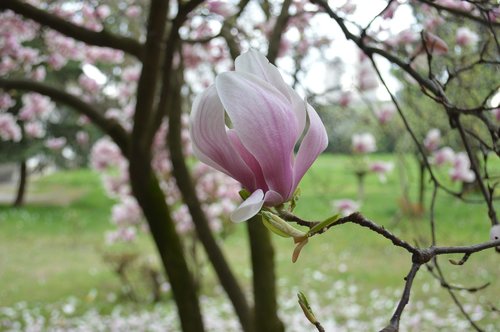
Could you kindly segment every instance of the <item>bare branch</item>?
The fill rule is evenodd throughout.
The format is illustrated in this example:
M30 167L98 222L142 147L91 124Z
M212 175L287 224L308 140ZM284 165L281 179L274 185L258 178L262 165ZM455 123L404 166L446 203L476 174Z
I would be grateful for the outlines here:
M71 107L75 110L91 119L93 123L111 137L118 145L125 154L127 152L129 143L129 135L121 125L112 119L105 118L102 112L94 106L85 102L78 97L64 91L63 89L50 86L44 83L26 80L20 80L0 78L0 89L9 90L18 90L35 92L49 97L53 100L67 105Z
M405 285L403 293L399 303L393 315L390 320L390 326L386 327L385 329L393 328L395 331L399 331L399 325L402 313L409 301L412 284L415 277L420 267L420 264L413 263L411 268L408 274L405 278Z
M444 6L440 4L435 1L425 0L417 0L420 2L426 4L439 10L445 11L459 17L464 17L483 24L490 26L500 27L500 22L496 22L489 19L486 20L480 17L474 15L469 12L464 11L459 9Z
M55 15L39 9L27 3L16 0L2 0L0 3L0 11L8 9L24 17L32 20L38 23L49 27L67 36L91 45L111 48L123 51L134 56L141 60L143 53L143 45L135 39L130 38L113 34L103 30L99 32L88 29L70 22Z

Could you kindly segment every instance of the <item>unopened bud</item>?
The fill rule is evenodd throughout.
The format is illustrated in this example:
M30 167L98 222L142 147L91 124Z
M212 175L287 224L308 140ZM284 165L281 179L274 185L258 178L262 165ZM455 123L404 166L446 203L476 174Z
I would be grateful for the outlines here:
M262 211L261 214L263 217L263 223L268 229L274 233L283 237L292 237L295 239L302 239L306 237L306 233L300 230L293 227L287 222L278 216L272 213L266 211Z

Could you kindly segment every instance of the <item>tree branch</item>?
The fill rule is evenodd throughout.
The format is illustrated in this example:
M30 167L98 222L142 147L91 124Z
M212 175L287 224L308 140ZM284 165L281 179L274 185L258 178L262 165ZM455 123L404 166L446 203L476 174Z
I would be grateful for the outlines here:
M500 27L500 22L497 22L489 19L485 20L480 17L474 15L469 12L464 11L454 8L447 7L440 4L434 1L424 0L417 0L420 2L435 8L438 10L440 10L448 12L456 16L461 17L465 17L472 20L480 23L497 27Z
M111 48L121 50L140 59L143 57L143 45L136 40L131 38L117 35L104 31L94 31L75 24L68 21L55 15L39 9L27 3L22 2L18 0L2 0L0 3L0 11L8 9L24 17L32 20L42 25L47 26L57 31L62 34L91 45Z
M91 119L93 123L107 134L114 140L125 154L128 148L130 138L129 135L121 125L112 119L105 118L102 112L94 106L85 102L76 96L66 92L60 88L56 88L40 82L18 79L8 79L0 78L0 88L6 90L19 90L35 92L49 97L53 100L67 105L71 107L75 110Z

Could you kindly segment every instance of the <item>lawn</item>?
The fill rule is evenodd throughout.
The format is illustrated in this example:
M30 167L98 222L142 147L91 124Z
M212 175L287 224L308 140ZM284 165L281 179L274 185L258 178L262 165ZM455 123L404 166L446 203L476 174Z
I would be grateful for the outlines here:
M160 308L142 301L137 304L123 297L123 284L103 257L108 253L139 253L143 260L156 258L150 238L144 235L136 243L109 247L105 242L105 231L113 229L108 220L113 202L103 191L98 174L88 170L76 170L55 173L30 182L30 192L50 196L50 201L30 203L18 209L0 205L0 308L0 331L3 322L27 321L16 312L28 312L34 317L44 317L48 321L55 310L65 317L86 319L93 308L99 317L107 317L109 325L115 316L132 326L126 319L138 312L159 324L166 319L174 320L175 313L168 304ZM324 321L328 331L372 330L383 325L392 313L411 263L409 255L378 235L356 225L345 224L312 239L302 252L297 263L291 264L293 242L273 235L276 251L282 312L292 330L303 331L307 325L296 304L295 293L301 289L308 294L319 319ZM352 172L352 161L349 156L327 155L320 158L302 181L300 199L295 213L306 219L320 220L333 214L332 200L356 197L356 180ZM428 213L418 216L402 213L400 175L397 167L383 184L373 174L366 178L365 198L360 210L366 216L409 242L429 243ZM499 307L500 284L495 281L500 273L497 254L490 250L472 256L464 266L455 266L441 258L441 263L450 280L465 286L477 286L487 282L493 282L486 290L473 296L463 293L457 295L467 299L467 309L487 331L495 331L498 314L489 310L492 305ZM467 331L471 328L461 317L447 294L423 268L416 279L409 310L403 318L407 331ZM437 239L440 245L465 245L488 240L489 224L484 204L466 204L439 191L436 206ZM247 289L251 286L245 227L237 224L235 231L222 242L225 253ZM202 289L205 312L220 306L219 311L206 314L223 320L231 311L215 282L209 267L204 265ZM418 179L415 164L409 156L405 172L412 184ZM382 155L371 159L395 160L393 156ZM213 322L206 323L215 331L222 328ZM416 195L417 187L411 184L410 192ZM425 195L430 199L430 187ZM467 198L473 198L478 194L472 193Z

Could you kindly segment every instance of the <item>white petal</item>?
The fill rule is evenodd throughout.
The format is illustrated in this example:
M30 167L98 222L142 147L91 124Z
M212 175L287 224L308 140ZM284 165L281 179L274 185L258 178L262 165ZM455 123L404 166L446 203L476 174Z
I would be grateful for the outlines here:
M269 83L281 92L286 98L290 100L290 93L289 88L283 79L277 67L270 63L268 59L258 51L253 48L237 57L235 61L235 72L242 72L254 75L263 80Z
M251 194L241 205L234 210L230 217L233 222L241 222L249 219L257 214L261 209L264 203L264 193L260 188Z

